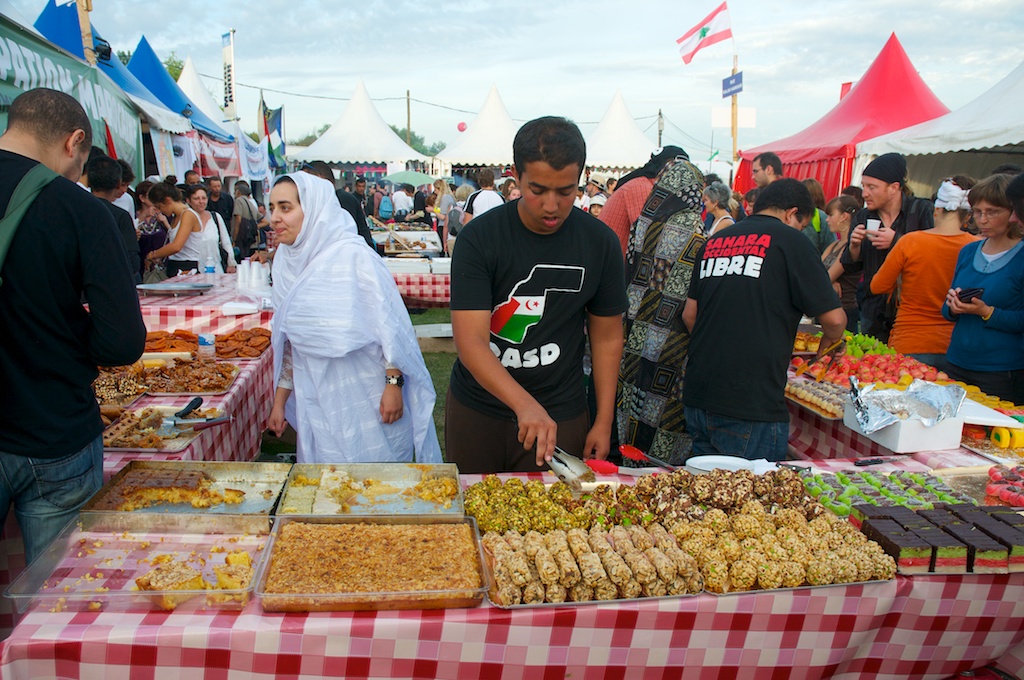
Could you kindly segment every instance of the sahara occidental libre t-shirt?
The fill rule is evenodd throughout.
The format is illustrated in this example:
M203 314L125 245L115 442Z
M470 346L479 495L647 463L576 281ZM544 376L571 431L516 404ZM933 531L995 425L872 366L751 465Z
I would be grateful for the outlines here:
M756 214L714 234L697 254L697 267L687 296L697 302L697 320L691 336L683 399L686 405L733 418L764 422L780 422L789 420L783 391L794 338L802 315L813 317L841 306L815 248L804 235L775 218Z
M627 309L621 251L616 235L600 221L575 208L558 231L544 236L528 230L519 218L517 202L509 202L473 219L461 232L452 267L451 310L490 310L490 349L509 372L557 421L575 418L586 410L583 369L586 315L617 316ZM493 417L512 418L512 411L482 387L459 360L454 363L450 386L454 397L462 404Z

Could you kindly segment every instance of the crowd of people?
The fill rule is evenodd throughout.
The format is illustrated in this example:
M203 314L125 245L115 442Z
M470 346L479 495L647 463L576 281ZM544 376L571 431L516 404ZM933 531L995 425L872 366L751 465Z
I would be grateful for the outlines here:
M14 99L0 143L0 207L16 230L1 254L0 320L24 333L0 336L0 368L9 379L0 421L0 521L13 503L32 559L99 485L102 478L101 426L91 388L97 366L129 364L140 356L145 334L134 284L142 280L207 269L230 274L244 257L273 261L274 400L266 405L272 432L295 426L301 462L440 461L442 456L432 416L437 398L404 303L369 233L373 220L428 223L452 257L451 316L457 355L444 405L445 459L466 472L530 471L550 461L556 446L582 458L615 456L616 443L630 444L673 464L705 452L782 460L788 447L788 413L783 395L793 338L803 316L821 324L823 349L857 329L1002 399L1024 404L1024 175L1019 167L1001 167L980 181L960 174L944 180L930 199L910 192L905 158L884 153L865 167L861 184L830 198L814 178L788 178L777 155L762 153L751 163L756 188L742 197L716 176L703 174L680 147L663 147L643 166L619 178L586 173L586 145L577 126L565 118L543 117L524 124L513 141L511 176L498 178L486 167L456 188L441 179L420 189L356 180L353 191L337 189L331 166L315 161L275 180L266 212L242 180L227 194L221 177L148 178L131 189L132 168L93 148L90 121L73 97L39 88Z

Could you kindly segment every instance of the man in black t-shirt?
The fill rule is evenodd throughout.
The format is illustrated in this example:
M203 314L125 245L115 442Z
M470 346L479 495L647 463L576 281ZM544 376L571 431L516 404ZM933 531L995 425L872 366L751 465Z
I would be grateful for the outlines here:
M129 263L138 262L139 258L139 245L138 238L132 218L126 211L112 203L120 189L122 173L121 167L117 160L104 156L91 159L87 166L89 171L92 194L100 200L111 214L121 236ZM135 267L135 283L142 283L141 276Z
M218 213L221 217L225 225L231 225L234 211L234 199L229 195L222 191L222 181L220 177L216 176L212 176L206 179L209 189L208 210Z
M524 190L521 200L496 207L477 217L459 233L459 246L452 263L452 327L459 354L454 366L446 406L446 459L467 472L530 471L550 460L555 444L578 456L605 458L609 452L617 376L623 348L622 316L626 303L621 251L616 236L599 221L572 207L579 176L585 164L585 142L577 127L565 118L545 117L524 124L514 139L515 177ZM589 424L583 374L584 328L589 331L597 406L596 422Z
M10 332L0 333L0 374L5 377L0 399L0 527L13 503L23 537L28 562L38 556L102 484L102 420L91 384L98 374L97 367L130 364L142 355L146 335L132 273L113 219L100 201L77 186L92 140L90 121L78 101L62 92L39 87L19 95L9 107L7 130L0 139L0 214L5 214L16 186L39 162L61 175L45 186L26 211L11 242L0 273L0 327Z
M788 412L783 394L793 342L802 315L817 317L823 328L822 350L842 337L847 319L813 245L798 230L815 209L808 189L794 179L779 179L763 188L754 206L754 215L716 232L697 254L697 268L691 282L683 319L691 334L683 394L687 428L693 439L692 455L721 453L753 459L784 460L788 449Z

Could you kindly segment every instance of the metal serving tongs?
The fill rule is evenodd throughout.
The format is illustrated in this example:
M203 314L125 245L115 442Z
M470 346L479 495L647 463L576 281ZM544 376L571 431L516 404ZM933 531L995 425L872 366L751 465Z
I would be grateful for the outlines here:
M845 341L845 337L841 337L838 341L827 347L823 353L814 359L803 364L796 369L795 374L798 377L802 375L813 365L821 361L827 357L834 358L835 354L844 346ZM815 381L820 382L824 374L824 370L816 377Z
M593 470L580 459L568 453L556 445L551 460L548 464L557 477L563 482L567 484L574 493L578 495L582 490L582 482L594 482L596 478Z

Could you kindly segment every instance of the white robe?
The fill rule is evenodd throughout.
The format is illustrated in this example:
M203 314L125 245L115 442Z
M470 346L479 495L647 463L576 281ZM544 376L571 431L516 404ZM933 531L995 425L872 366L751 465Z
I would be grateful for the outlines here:
M298 433L298 462L338 463L392 461L442 462L433 419L435 392L406 309L391 275L381 260L357 234L353 220L341 208L327 182L302 172L291 176L298 188L305 217L300 235L292 246L280 246L273 265L275 313L272 323L275 358L275 385L279 380L285 340L291 344L294 389L286 407L286 416ZM403 417L393 424L383 424L379 410L387 364L398 368L405 377Z

